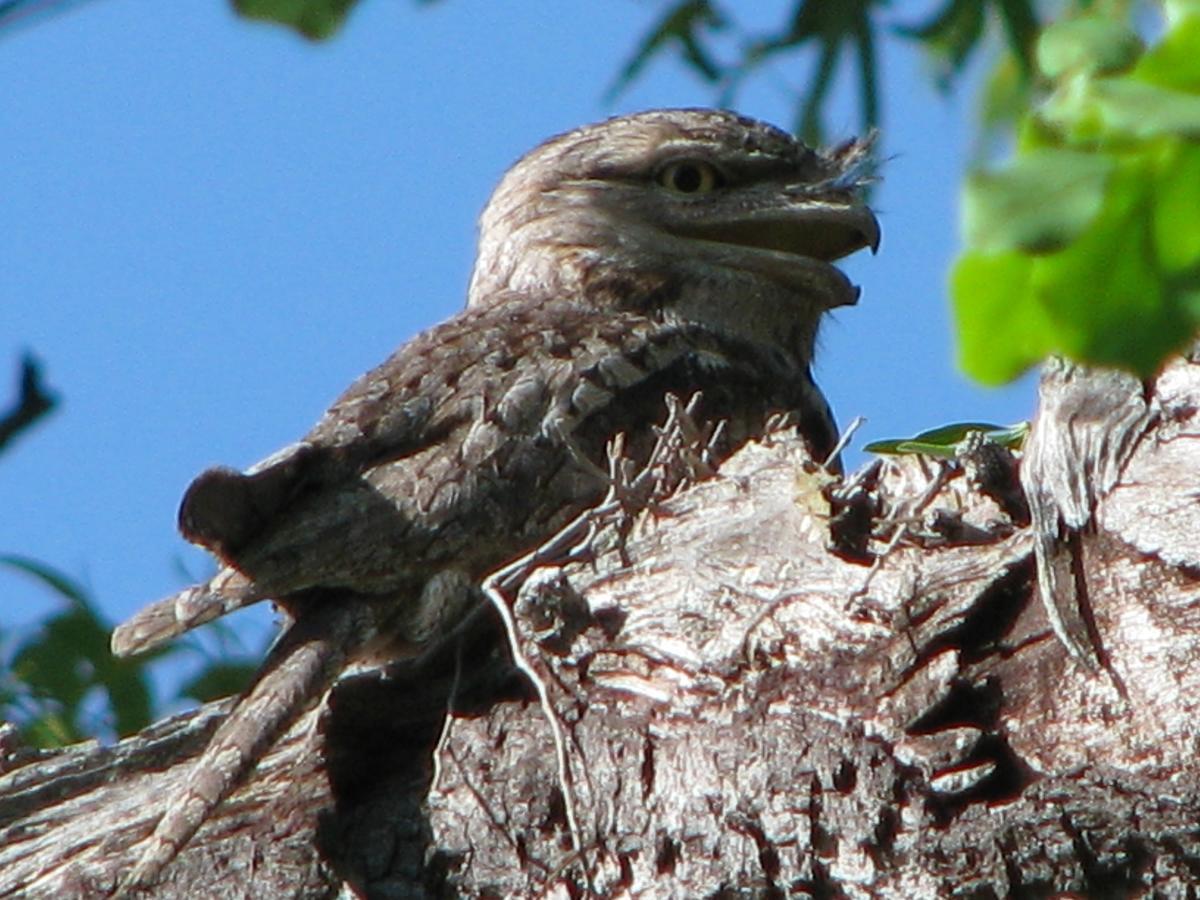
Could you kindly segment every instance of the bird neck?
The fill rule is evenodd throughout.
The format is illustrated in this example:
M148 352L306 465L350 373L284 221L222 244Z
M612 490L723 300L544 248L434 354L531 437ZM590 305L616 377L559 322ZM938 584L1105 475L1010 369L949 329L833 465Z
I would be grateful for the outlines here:
M513 293L560 302L570 297L593 309L611 309L642 313L665 321L698 325L714 333L757 345L774 355L781 354L793 368L806 369L811 361L820 318L826 307L820 301L753 271L718 265L697 257L650 256L634 247L623 246L619 234L604 240L575 240L561 230L535 236L527 231L519 248L482 246L467 298L469 307L488 305L491 298Z
M696 325L722 337L730 337L758 347L788 368L807 369L811 361L823 305L759 274L737 269L713 266L696 259L647 266L644 260L623 263L619 260L587 258L562 273L571 279L577 296L584 297L590 306L635 311L670 323Z

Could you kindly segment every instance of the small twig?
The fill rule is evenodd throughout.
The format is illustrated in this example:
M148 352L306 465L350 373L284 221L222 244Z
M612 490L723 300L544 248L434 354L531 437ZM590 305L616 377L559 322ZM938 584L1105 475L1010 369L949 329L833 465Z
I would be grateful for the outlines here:
M492 603L503 623L515 666L528 677L535 688L543 714L551 731L554 747L560 789L563 793L564 807L572 850L579 852L582 846L582 839L576 814L571 775L564 734L545 682L521 649L519 636L515 619L501 590L496 586L511 573L501 569L483 581L482 590Z
M516 619L503 592L526 579L537 568L548 563L561 564L585 555L600 526L616 514L632 515L653 503L658 494L669 493L704 472L713 471L712 457L723 426L699 428L693 419L702 397L696 392L685 405L675 395L666 395L668 414L646 462L639 472L632 474L625 453L625 435L617 434L606 448L607 473L588 458L566 435L560 436L576 464L607 482L606 496L596 507L583 511L540 546L485 578L480 586L502 621L515 666L532 682L553 738L558 775L572 847L578 853L583 845L575 803L566 738L551 699L548 686L522 648ZM680 460L688 470L674 478L670 466ZM693 459L687 459L688 450L700 448Z
M762 601L763 605L751 618L744 628L741 644L741 652L748 665L752 660L752 653L751 642L755 631L766 621L774 615L784 602L797 596L797 591L780 589L771 597ZM733 585L725 584L724 589L733 591L743 597L752 597L756 600L760 600L742 589Z
M859 430L866 421L865 417L857 415L841 433L834 447L830 452L822 464L822 468L828 468L831 462L836 459L847 446L855 433Z
M433 767L431 783L431 791L439 788L442 768L441 762L442 756L448 746L453 726L454 716L454 705L461 682L462 668L462 650L463 644L461 636L456 645L454 674L447 700L445 716L440 734L433 750Z
M623 435L618 435L608 447L609 472L607 496L597 507L583 511L543 544L506 566L494 572L483 580L480 588L496 610L503 624L515 667L526 675L535 688L554 743L557 771L572 848L575 852L581 852L582 838L578 823L565 736L550 697L547 685L523 651L515 618L503 593L504 588L524 580L537 567L548 562L561 562L572 557L589 544L595 533L595 522L621 509L618 494L622 491L620 458L623 450Z
M469 792L491 824L496 833L502 836L513 850L518 850L518 844L510 829L487 801L485 796L470 777L466 767L459 756L450 748L448 752L451 760L455 763L464 787ZM546 867L537 860L531 859L527 861L546 872Z
M907 515L891 517L891 522L895 527L883 550L875 556L870 569L867 573L861 586L852 593L848 599L848 604L865 596L875 576L881 569L886 560L895 550L908 531L910 525L927 505L934 499L944 486L949 477L948 470L941 468L919 497L913 502Z

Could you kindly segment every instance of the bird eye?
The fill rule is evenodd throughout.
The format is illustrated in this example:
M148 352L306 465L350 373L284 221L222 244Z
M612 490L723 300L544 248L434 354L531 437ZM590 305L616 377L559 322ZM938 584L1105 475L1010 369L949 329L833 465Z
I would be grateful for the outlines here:
M657 175L657 183L676 193L694 195L708 193L724 185L724 178L716 168L707 162L698 160L682 160L669 163L661 169Z

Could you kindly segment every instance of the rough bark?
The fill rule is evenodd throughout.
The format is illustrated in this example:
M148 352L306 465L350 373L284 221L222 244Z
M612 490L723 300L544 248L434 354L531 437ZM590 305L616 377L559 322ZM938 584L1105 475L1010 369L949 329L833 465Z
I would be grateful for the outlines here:
M1162 414L1079 540L1093 617L1113 671L1092 676L1055 641L1034 591L1032 546L1011 457L991 446L972 446L955 462L905 457L876 464L848 479L830 508L828 477L814 472L795 443L779 438L745 448L715 475L642 513L623 542L603 531L590 558L544 565L509 593L520 654L541 683L542 695L512 665L504 629L494 621L422 666L355 674L284 737L167 870L156 897L485 896L1042 896L1065 892L1102 896L1191 896L1200 884L1200 542L1200 366L1179 363L1154 385ZM229 705L221 702L165 722L110 747L86 744L47 754L0 747L0 896L103 896Z

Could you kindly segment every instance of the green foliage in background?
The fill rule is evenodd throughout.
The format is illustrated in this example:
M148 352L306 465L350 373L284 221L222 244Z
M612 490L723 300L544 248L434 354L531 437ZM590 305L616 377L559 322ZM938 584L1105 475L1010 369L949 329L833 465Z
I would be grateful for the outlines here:
M156 662L196 651L196 643L182 642L129 659L115 659L108 648L113 625L99 613L94 598L78 582L42 563L16 555L0 556L0 566L24 573L58 599L62 609L28 629L18 630L0 626L0 720L17 724L26 743L36 747L61 746L99 735L130 734L145 727L164 711L153 701L151 667ZM170 703L186 698L204 702L241 691L256 667L248 661L218 662L208 658L199 675L181 687Z
M1037 25L1032 0L947 0L927 18L917 21L890 18L888 0L851 0L835 3L818 0L800 0L789 10L779 28L759 34L740 22L736 4L699 0L665 3L664 14L641 42L619 75L611 94L624 89L657 57L675 54L693 72L716 87L720 104L732 105L743 81L767 69L787 73L795 83L795 73L801 72L804 89L796 88L795 132L813 144L823 140L822 118L829 95L844 58L849 58L854 74L863 128L873 128L882 121L881 91L876 48L886 32L914 41L926 52L934 65L937 86L949 89L983 42L989 20L996 20L1007 51L1019 71L1028 72ZM723 54L721 45L732 45Z
M233 5L239 14L249 18L272 22L290 27L306 37L316 40L327 39L338 32L357 0L233 0Z
M661 58L675 58L714 89L717 103L731 106L743 81L768 69L787 74L789 80L806 85L797 91L794 130L810 142L820 142L824 109L842 61L849 58L855 74L862 124L869 128L879 124L882 112L877 46L885 32L910 39L925 50L934 65L936 82L942 89L949 89L984 42L990 21L997 25L1013 70L1026 76L1032 69L1032 48L1038 28L1034 0L946 0L922 20L889 18L894 5L885 0L798 0L784 15L779 26L761 33L744 24L744 6L731 0L659 0L660 14L622 67L608 94L611 99L633 83L649 64ZM340 27L358 0L232 0L241 15L283 25L315 40L331 37Z
M145 665L155 656L135 662L114 659L108 647L111 624L103 620L89 595L77 582L39 562L11 555L0 557L0 566L23 572L50 590L61 600L62 610L41 622L32 632L22 635L6 630L0 631L0 718L19 724L27 741L36 746L54 746L74 742L109 728L127 734L151 722L151 696Z
M1179 2L1165 4L1167 31L1149 50L1120 16L1080 15L1049 26L1038 40L1036 61L1047 88L1045 98L1020 121L1016 157L1004 167L970 176L964 190L964 229L967 249L954 268L951 281L962 366L981 382L1000 383L1014 377L1052 353L1150 376L1170 354L1189 344L1200 325L1200 4Z

